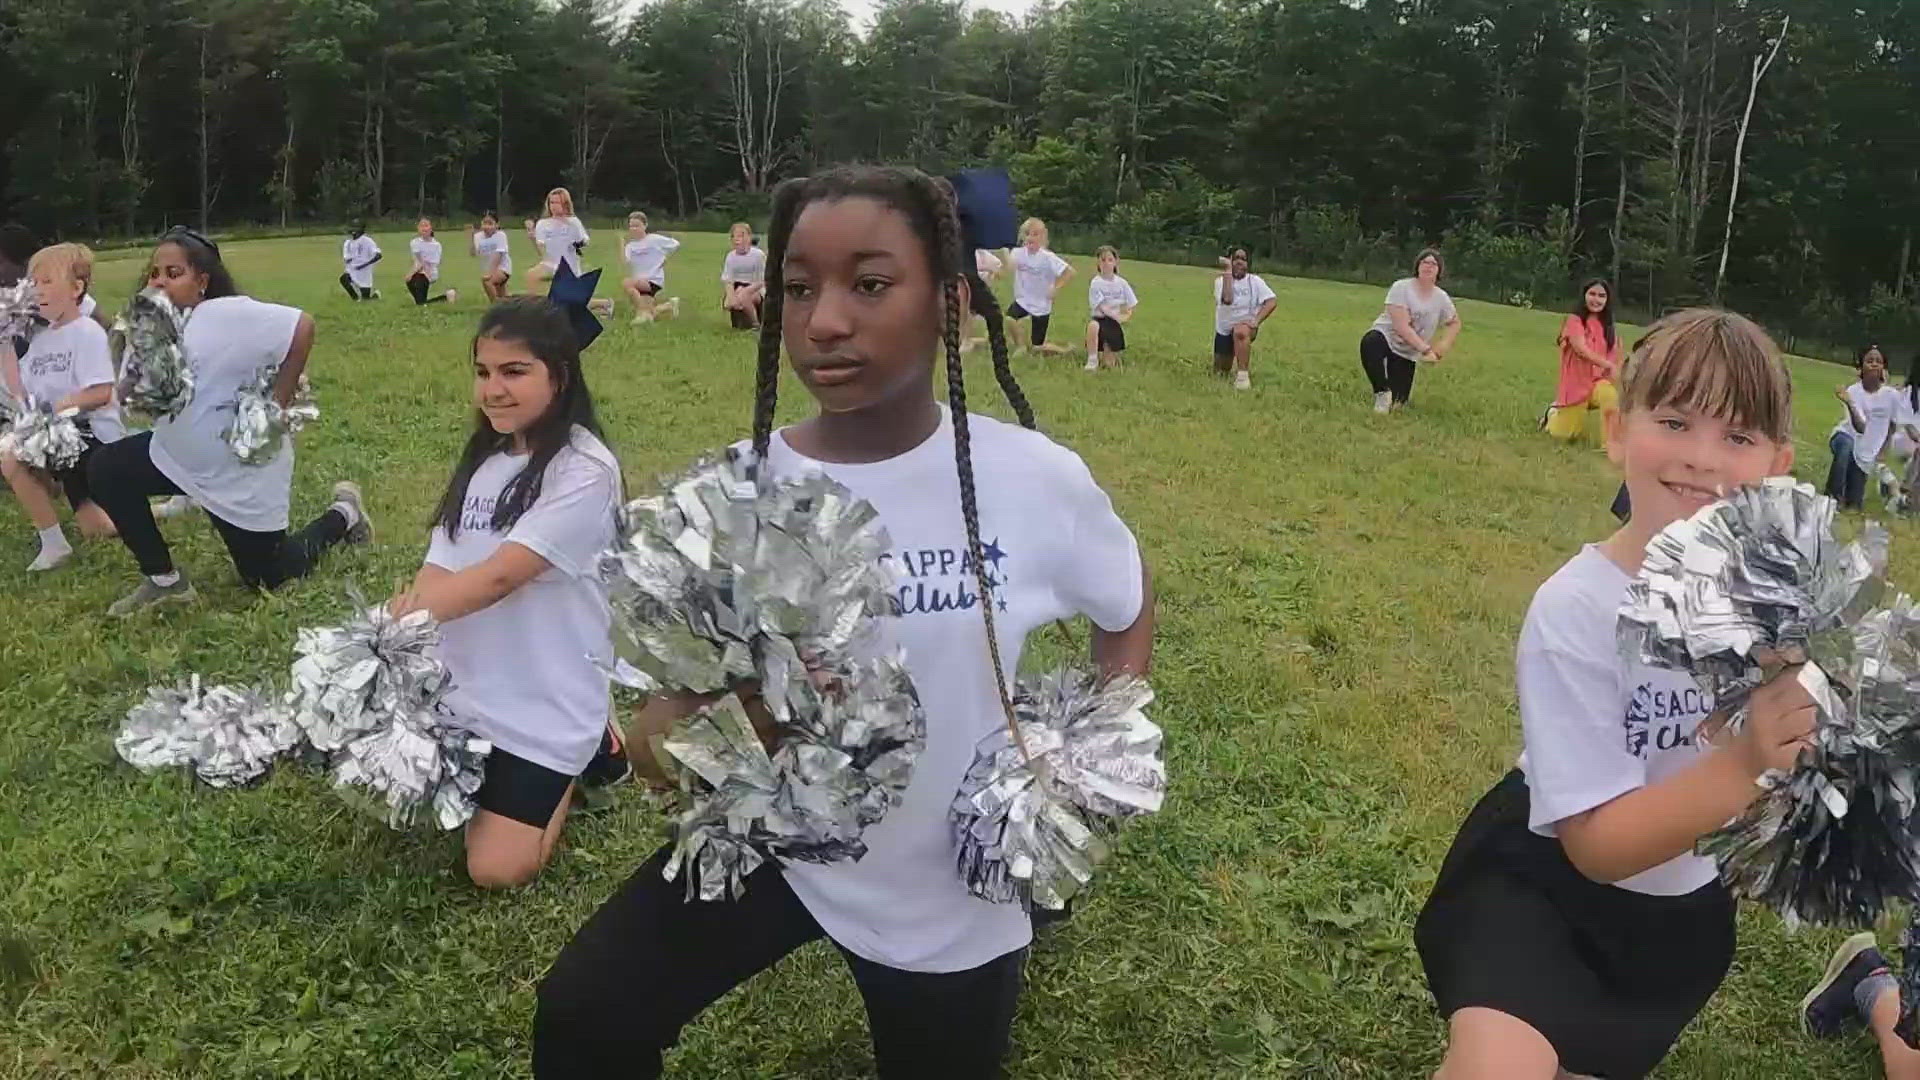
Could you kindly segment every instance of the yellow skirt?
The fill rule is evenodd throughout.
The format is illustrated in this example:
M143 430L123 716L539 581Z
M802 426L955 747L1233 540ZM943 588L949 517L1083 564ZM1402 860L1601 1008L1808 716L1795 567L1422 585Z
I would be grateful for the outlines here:
M1618 393L1612 381L1603 379L1597 382L1587 400L1573 405L1556 406L1550 413L1546 429L1550 435L1563 441L1575 441L1587 436L1587 419L1589 414L1597 412L1602 418L1618 409ZM1603 425L1592 437L1595 445L1604 445L1605 434Z

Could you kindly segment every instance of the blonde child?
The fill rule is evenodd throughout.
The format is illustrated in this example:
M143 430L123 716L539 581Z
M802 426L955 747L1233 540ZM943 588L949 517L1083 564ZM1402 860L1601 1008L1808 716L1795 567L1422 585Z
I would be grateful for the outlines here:
M1048 353L1065 353L1065 347L1046 342L1054 296L1074 272L1068 263L1047 248L1048 230L1039 218L1029 218L1021 226L1022 247L1009 251L1008 260L1015 275L1014 302L1007 310L1008 326L1007 334L1013 349L1020 350L1026 347L1021 341L1021 320L1031 320L1031 348Z
M765 253L753 241L752 229L746 222L735 222L730 229L730 248L724 260L721 278L723 286L723 307L728 312L731 326L738 330L758 329L760 323L764 294Z
M480 260L482 289L490 303L508 297L512 270L510 245L507 234L500 231L497 214L490 211L483 215L477 229L473 225L468 227L470 253Z
M628 218L628 239L622 251L629 273L623 281L623 288L634 306L635 314L631 324L636 326L653 321L656 317L669 318L678 313L678 298L670 298L655 305L657 297L664 288L666 259L681 246L678 240L662 234L649 234L647 217L642 211L633 211Z
M1722 311L1694 309L1670 315L1652 326L1627 362L1619 412L1608 424L1608 451L1632 494L1632 517L1608 539L1582 548L1537 590L1518 638L1516 678L1524 748L1517 765L1467 815L1418 920L1415 937L1430 988L1450 1027L1439 1080L1549 1080L1567 1074L1642 1078L1657 1065L1722 982L1734 955L1734 904L1711 859L1693 854L1696 841L1738 814L1762 792L1755 780L1768 769L1791 767L1813 722L1813 703L1789 666L1753 693L1745 725L1735 734L1721 729L1712 701L1686 673L1652 668L1622 655L1616 644L1617 612L1654 534L1718 499L1722 491L1787 473L1793 463L1791 381L1776 347L1750 320Z
M1120 357L1126 347L1123 325L1130 320L1138 301L1130 284L1117 274L1118 258L1116 248L1104 245L1096 250L1097 273L1089 282L1089 301L1090 317L1086 331L1087 361L1085 370L1090 371L1120 366Z
M106 331L79 311L86 287L81 269L91 254L77 244L58 244L40 250L30 258L26 274L33 283L39 312L49 325L32 339L23 355L15 358L10 348L0 348L0 373L14 398L31 400L57 413L73 409L86 447L73 466L50 473L29 467L10 454L0 452L0 470L39 535L40 548L28 571L54 570L74 554L60 526L53 495L56 483L67 497L83 535L90 537L113 536L113 523L91 497L86 470L96 448L119 439L125 431L114 393L114 370Z
M525 274L525 284L528 292L538 292L557 272L559 266L565 262L577 276L582 271L581 254L589 240L588 231L575 215L573 201L567 188L557 187L548 192L545 204L547 214L537 222L530 218L525 222L527 234L540 254L540 260Z

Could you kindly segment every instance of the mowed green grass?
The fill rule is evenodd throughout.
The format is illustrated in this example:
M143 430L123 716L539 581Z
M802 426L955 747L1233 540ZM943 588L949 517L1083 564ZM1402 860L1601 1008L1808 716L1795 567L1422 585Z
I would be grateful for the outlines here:
M1276 278L1281 308L1258 342L1250 394L1207 377L1211 311L1205 270L1123 263L1142 300L1125 370L1087 375L1078 356L1016 361L1044 429L1082 454L1139 536L1160 592L1156 684L1173 788L1165 813L1130 828L1092 903L1036 949L1015 1032L1012 1076L1072 1078L1407 1077L1432 1069L1443 1043L1410 940L1415 914L1459 819L1519 748L1510 668L1514 636L1533 588L1581 544L1606 535L1615 477L1601 454L1554 445L1533 428L1554 384L1557 314L1463 302L1465 333L1446 364L1421 370L1411 410L1375 417L1355 343L1380 306L1381 289ZM535 982L574 929L661 840L662 819L630 791L608 812L575 820L553 865L530 889L483 895L464 881L457 835L395 833L343 805L315 773L286 766L255 790L214 792L177 773L142 775L116 760L110 738L144 687L197 671L211 681L284 676L296 627L338 622L349 584L380 597L419 565L430 511L470 417L467 347L478 310L473 264L450 233L445 281L473 291L456 305L414 309L402 288L406 236L383 234L382 302L354 306L337 289L337 237L232 244L228 258L244 289L312 311L320 331L309 369L325 415L299 442L294 516L318 512L334 479L361 481L381 531L376 547L339 552L313 577L264 598L243 591L203 517L164 526L203 596L193 605L111 624L102 612L136 577L118 543L84 544L77 562L51 577L27 576L34 535L10 500L0 512L0 1077L492 1077L525 1075ZM683 320L631 330L622 311L587 359L601 414L633 487L748 431L754 339L725 329L715 294L724 237L694 234L668 267ZM727 998L691 1027L669 1066L675 1076L838 1078L872 1073L859 999L833 952L815 945ZM1837 935L1785 935L1771 916L1746 914L1734 973L1662 1071L1668 1077L1841 1077L1878 1075L1870 1043L1817 1044L1800 1035L1791 1009ZM1801 476L1823 477L1839 368L1798 361ZM1077 256L1055 332L1078 345L1088 259ZM979 353L967 369L975 410L1010 415ZM121 302L140 266L124 259L99 267L102 301ZM804 392L783 382L782 417L803 415ZM1063 646L1041 635L1029 664L1057 661ZM616 237L602 230L592 254L608 261Z

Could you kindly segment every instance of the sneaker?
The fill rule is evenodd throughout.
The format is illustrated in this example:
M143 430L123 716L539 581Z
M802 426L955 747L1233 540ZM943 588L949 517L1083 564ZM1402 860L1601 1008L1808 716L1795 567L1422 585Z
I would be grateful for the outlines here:
M1095 371L1099 369L1099 362L1097 358L1089 358L1085 365L1084 370L1089 371Z
M1391 391L1381 391L1374 394L1373 411L1377 414L1386 414L1391 410L1392 404Z
M175 518L183 515L194 509L195 505L190 497L183 494L174 496L153 506L152 511L155 517L162 520Z
M1235 372L1233 378L1233 387L1237 390L1249 390L1251 385L1249 372L1242 370Z
M449 288L445 293L446 301L451 304L457 302L458 298L458 293L456 289Z
M62 548L50 550L44 546L26 569L30 572L40 572L52 570L64 564L72 558L74 551L70 545Z
M126 618L145 608L168 602L192 599L195 595L194 589L187 577L182 573L172 585L159 585L149 577L143 576L135 590L108 607L108 615L117 618Z
M1888 971L1888 963L1878 949L1873 932L1862 932L1846 939L1832 956L1821 980L1800 1000L1799 1009L1803 1026L1808 1033L1821 1038L1832 1038L1841 1034L1850 1022L1860 1021L1853 993L1860 982L1873 974Z
M633 777L633 770L623 745L613 727L613 722L610 716L608 727L604 733L598 749L579 778L581 785L591 788L607 788L625 783Z
M355 510L355 523L349 527L345 540L348 544L361 545L371 543L374 538L374 528L365 506L361 490L357 484L351 481L340 481L335 484L333 490L333 503L345 503Z
M679 311L679 297L672 297L661 303L656 314L656 319L666 319L677 318Z
M382 298L382 292L376 288L371 291L371 299L378 300Z

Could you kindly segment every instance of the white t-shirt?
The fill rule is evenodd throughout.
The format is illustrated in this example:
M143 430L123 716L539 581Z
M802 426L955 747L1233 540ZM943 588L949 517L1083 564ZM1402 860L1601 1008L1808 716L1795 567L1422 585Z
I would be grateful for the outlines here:
M738 283L752 285L764 283L765 253L759 246L751 246L747 252L741 253L729 248L724 259L721 279L723 283Z
M1847 388L1848 399L1866 422L1866 431L1854 433L1850 415L1844 408L1840 420L1832 432L1846 432L1853 436L1853 454L1856 464L1870 473L1887 443L1890 432L1896 423L1912 423L1907 417L1907 396L1904 390L1884 383L1870 394L1858 381Z
M680 245L679 240L663 235L651 233L642 238L627 240L622 253L628 266L630 277L650 282L657 286L663 286L665 278L664 269L666 260Z
M1425 299L1421 298L1417 290L1418 281L1414 278L1402 278L1393 283L1385 297L1385 305L1399 305L1407 310L1411 328L1422 339L1430 342L1437 328L1455 317L1456 310L1450 296L1436 285ZM1384 335L1392 352L1406 359L1417 359L1420 353L1409 343L1401 339L1393 327L1391 317L1383 310L1371 327Z
M302 314L301 310L239 295L201 301L189 310L181 342L193 372L195 387L187 407L176 417L155 419L149 457L158 469L208 512L244 530L260 532L287 529L294 458L292 439L283 438L280 450L264 464L250 465L238 460L223 438L241 388L257 379L262 367L284 362Z
M609 607L597 570L598 555L613 543L621 489L618 463L605 445L583 428L575 427L570 446L556 454L544 472L541 492L531 507L504 534L492 530L492 512L507 485L525 466L529 458L497 452L480 465L468 483L459 533L450 540L441 526L434 527L425 563L456 573L486 560L505 542L519 544L548 561L551 567L491 606L442 624L440 654L454 681L447 703L497 747L567 776L578 776L592 758L609 718L608 679L599 663L611 662Z
M1137 305L1137 298L1129 283L1117 274L1110 280L1097 274L1090 280L1088 302L1091 317L1114 316ZM1110 312L1103 312L1102 307L1110 307Z
M983 280L1000 272L1004 265L1001 259L990 249L975 249L976 272Z
M1616 636L1618 614L1631 578L1596 547L1588 544L1536 591L1523 625L1516 654L1516 679L1525 746L1519 762L1530 789L1530 828L1539 835L1554 836L1556 823L1661 779L1698 760L1694 728L1712 712L1713 699L1685 673L1650 667L1621 657ZM1718 876L1712 859L1687 853L1616 883L1617 887L1649 895L1684 895Z
M409 241L409 249L411 257L420 262L429 281L433 282L437 281L444 248L438 239L423 239L417 235Z
M581 270L580 254L572 245L587 242L589 238L588 232L576 216L563 218L544 218L536 223L534 234L536 242L542 253L542 261L557 269L560 262L565 261L577 275Z
M1052 306L1051 291L1057 279L1069 269L1069 264L1047 248L1032 252L1022 246L1012 249L1010 258L1015 274L1014 301L1030 315L1050 315Z
M1240 278L1232 280L1232 304L1220 304L1221 280L1217 276L1211 280L1211 292L1215 306L1215 334L1229 334L1238 323L1254 324L1259 310L1265 303L1276 298L1276 293L1257 275L1249 273Z
M897 619L887 629L901 646L926 714L928 739L901 804L863 834L869 851L861 860L824 865L792 863L782 867L793 890L830 937L857 955L891 967L927 973L970 969L1027 944L1031 923L1021 907L972 898L958 874L947 813L980 739L1006 723L993 680L959 503L950 417L943 408L941 426L922 444L886 461L863 464L820 463L799 456L778 432L768 455L775 475L822 469L875 507L891 538L890 562L898 575ZM979 415L969 416L973 459L978 485L980 535L994 581L994 613L1005 671L1014 673L1028 632L1055 620L1083 614L1110 631L1133 624L1142 604L1140 558L1132 535L1078 456L1035 432Z
M39 401L52 405L74 393L95 386L116 382L107 332L94 321L81 314L62 326L45 329L32 339L24 356L19 358L19 371L25 393ZM105 444L123 437L125 430L117 400L110 400L107 405L82 413L78 419L88 423L96 439Z
M371 265L361 266L380 254L381 250L371 236L364 234L358 237L350 237L343 242L342 255L348 277L356 287L371 288L373 281L373 269Z
M481 232L474 233L473 248L475 254L480 260L483 272L491 268L491 256L497 253L500 257L498 270L510 274L512 270L509 240L505 232L497 230L491 235Z

